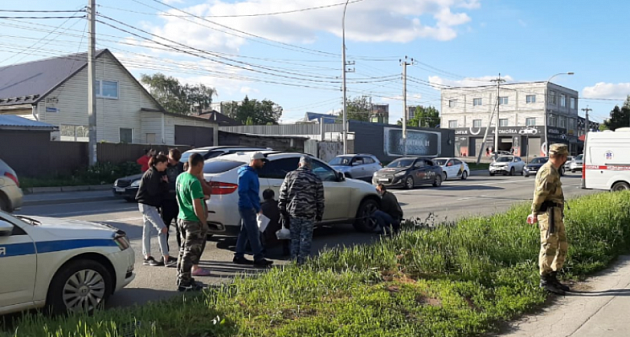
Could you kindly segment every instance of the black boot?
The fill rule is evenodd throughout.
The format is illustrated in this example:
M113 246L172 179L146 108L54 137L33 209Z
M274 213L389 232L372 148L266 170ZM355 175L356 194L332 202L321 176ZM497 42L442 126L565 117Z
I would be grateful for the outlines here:
M545 274L540 276L540 288L542 288L551 293L558 295L565 295L565 291L560 288L555 284L553 282L551 279L550 274Z
M571 290L569 286L562 284L557 278L557 273L556 271L549 273L549 279L557 288L561 289L566 292L570 291Z

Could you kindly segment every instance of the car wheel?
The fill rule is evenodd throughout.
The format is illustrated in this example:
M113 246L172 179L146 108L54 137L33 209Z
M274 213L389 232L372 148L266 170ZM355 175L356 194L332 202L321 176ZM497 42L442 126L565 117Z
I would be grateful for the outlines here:
M489 173L490 176L494 176L496 174L492 172Z
M560 175L563 176L565 175L565 169L563 166L560 171Z
M445 181L449 178L448 177L446 172L443 172L443 181Z
M617 182L612 186L611 191L615 192L627 190L630 190L630 186L628 183L624 182Z
M466 180L468 178L468 174L467 171L464 171L462 174L461 178L462 180Z
M72 261L61 267L53 279L48 291L47 302L47 306L52 314L63 314L67 312L86 312L90 313L105 303L106 299L110 296L113 290L112 277L107 269L101 264L93 260L83 259Z
M5 196L2 194L0 194L0 210L8 213L11 211L9 203Z
M409 176L405 180L405 188L408 189L413 189L415 186L413 178Z
M575 170L571 170L572 173L575 173L577 171Z
M367 199L362 202L358 208L355 221L352 226L359 232L372 232L376 229L377 225L376 220L372 218L372 214L379 209L379 205L377 201L373 199Z
M509 172L510 177L511 176L514 176L515 175L515 171L514 167L512 167Z
M440 175L436 175L436 177L433 183L433 186L436 187L440 187L442 183L442 179Z

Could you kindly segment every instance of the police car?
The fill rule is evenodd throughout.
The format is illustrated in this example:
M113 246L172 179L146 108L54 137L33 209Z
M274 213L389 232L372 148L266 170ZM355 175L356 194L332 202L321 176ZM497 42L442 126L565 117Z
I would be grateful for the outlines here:
M124 232L108 225L75 220L13 215L0 211L0 315L29 309L46 307L50 312L56 314L71 311L92 311L106 301L109 296L127 285L134 279L134 253Z

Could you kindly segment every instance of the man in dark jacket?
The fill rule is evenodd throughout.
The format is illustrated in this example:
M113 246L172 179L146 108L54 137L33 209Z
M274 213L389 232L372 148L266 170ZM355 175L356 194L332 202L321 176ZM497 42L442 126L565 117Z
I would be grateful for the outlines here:
M312 159L308 156L303 156L300 160L298 169L287 174L280 189L279 204L280 211L284 214L288 214L290 218L291 244L291 259L296 260L298 264L303 264L310 254L314 223L322 221L324 210L324 191L323 184L320 178L312 172Z
M380 210L377 210L372 216L380 227L377 231L386 233L391 226L395 232L398 232L400 228L400 222L403 216L403 212L395 195L387 191L385 186L382 184L378 184L377 189L382 198Z
M175 148L169 151L168 164L165 173L167 177L169 190L164 196L161 207L161 216L165 225L169 230L173 220L177 220L179 210L176 198L176 180L179 175L184 172L183 165L179 160L181 159L181 152ZM181 240L179 230L177 225L175 225L177 235L176 240L177 238L178 247L181 246ZM167 233L167 243L169 238L168 231Z
M260 233L257 222L257 214L262 214L260 202L260 186L257 170L262 168L266 159L262 153L257 152L252 155L249 166L241 167L238 171L238 192L239 198L238 205L241 218L241 229L237 239L236 249L233 262L237 264L252 264L256 267L260 267L264 268L270 266L273 262L265 259L262 252L262 246L260 240ZM250 261L244 257L247 243L249 241L254 257L254 261Z

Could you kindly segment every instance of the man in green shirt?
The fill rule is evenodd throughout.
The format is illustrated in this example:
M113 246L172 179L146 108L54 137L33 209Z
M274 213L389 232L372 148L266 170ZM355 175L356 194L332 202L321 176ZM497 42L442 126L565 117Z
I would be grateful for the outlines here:
M182 243L180 249L177 268L178 268L178 277L177 282L179 291L196 291L200 290L204 287L193 280L191 273L193 265L198 265L201 255L205 246L207 231L207 214L204 202L204 195L201 183L197 177L202 175L204 164L204 160L202 156L198 154L192 154L188 160L188 167L187 171L179 175L176 182L176 190L179 209L178 222Z

